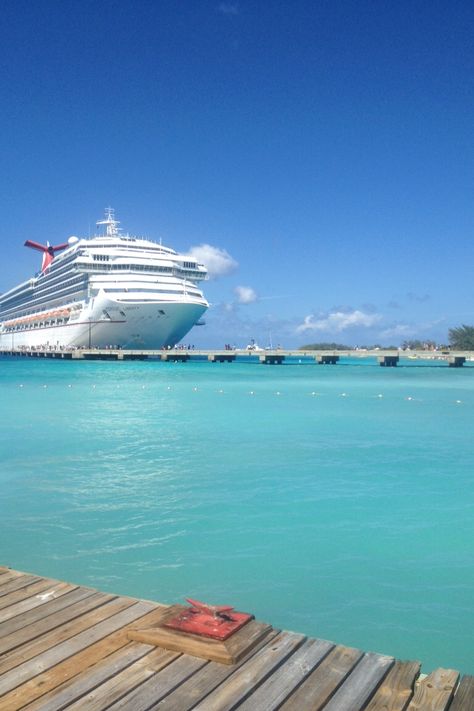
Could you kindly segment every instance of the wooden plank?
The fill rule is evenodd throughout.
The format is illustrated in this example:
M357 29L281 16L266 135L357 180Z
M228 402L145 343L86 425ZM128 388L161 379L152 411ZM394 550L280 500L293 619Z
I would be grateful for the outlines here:
M278 708L288 697L291 693L321 662L334 647L333 643L323 640L307 639L281 667L262 684L258 688L246 701L239 705L240 711L254 711L258 709L262 711L272 711Z
M107 605L109 616L93 626L89 627L70 639L67 639L20 664L9 670L0 677L0 694L4 694L37 675L97 641L137 618L150 610L152 604L140 602L134 604L131 600L124 598L118 598ZM103 607L98 609L103 611Z
M33 582L41 580L40 576L29 575L18 573L15 571L10 571L7 573L0 576L0 597L7 593L20 587L23 587Z
M41 707L41 711L56 711L72 704L78 699L83 697L89 692L146 654L153 647L132 643L128 643L92 667L82 672L71 680L50 692L28 706L29 709Z
M30 711L42 709L44 703L48 702L51 697L65 689L78 678L80 674L87 675L94 665L118 650L130 644L127 637L128 624L118 630L80 651L51 668L46 670L37 676L0 699L0 708L4 711L13 711L17 709L26 707ZM143 616L151 625L154 621L158 610L153 610Z
M307 639L302 635L290 632L283 632L274 639L271 644L266 646L254 655L246 662L239 667L224 684L218 687L201 702L194 707L194 711L224 711L232 709L245 699L258 686L262 683L292 655Z
M430 711L444 711L449 708L459 676L459 673L455 670L439 668L435 670L426 677L420 681L415 690L414 696L406 711L425 711L427 708Z
M44 605L49 601L60 595L62 595L77 588L78 587L68 583L60 583L50 587L44 588L42 592L11 605L7 608L0 611L0 618L3 622L19 615L22 615L30 610Z
M80 588L66 589L52 599L48 599L41 607L32 609L20 615L5 621L0 621L0 640L4 637L12 634L22 628L33 623L47 615L55 614L60 610L89 595L92 595L95 591L82 587Z
M367 706L365 711L403 711L414 694L415 683L420 673L420 662L406 662L396 661L386 677Z
M66 624L98 608L115 599L114 596L101 593L95 593L61 610L54 615L49 615L31 625L22 628L16 632L0 639L0 654L15 650L15 654L21 656L25 654L25 644L32 650L40 637L47 642L45 646L49 646L47 633L54 634L54 643L58 642ZM0 657L0 672L1 674L3 661Z
M130 697L131 693L151 677L155 678L159 672L180 657L179 653L156 648L149 645L142 645L138 643L131 643L133 652L129 652L130 657L133 653L137 656L137 648L144 648L148 650L146 654L142 654L123 670L118 670L114 673L110 674L110 678L85 696L78 699L75 703L68 705L68 711L98 711L120 701L125 696ZM163 693L163 683L160 678L159 693L153 692L155 697ZM133 705L134 711L138 706Z
M180 686L160 701L156 707L161 711L175 711L178 709L191 709L235 672L237 668L249 659L260 649L271 644L280 631L272 630L267 637L262 640L250 651L243 658L237 665L225 665L214 662L211 662L203 667Z
M311 709L311 711L320 711L353 669L364 655L360 650L337 645L328 655L281 707L281 711L290 711Z
M463 676L456 691L452 705L449 707L449 711L474 711L474 676Z
M84 614L78 618L64 624L59 629L54 629L32 641L21 646L0 660L0 674L4 674L9 670L24 664L29 660L66 641L121 612L131 606L134 602L127 598L116 598L103 605ZM0 676L0 690L3 680Z
M324 711L354 711L363 707L372 696L394 663L394 658L372 653L366 653L354 669L327 704Z
M42 594L58 585L59 581L41 579L37 579L32 583L18 590L15 590L7 594L0 598L0 614L3 619L3 614L2 610L19 602L31 597Z
M163 698L183 683L198 670L209 663L205 660L187 655L181 655L160 672L152 676L110 706L107 706L108 711L148 711L152 705L157 703Z

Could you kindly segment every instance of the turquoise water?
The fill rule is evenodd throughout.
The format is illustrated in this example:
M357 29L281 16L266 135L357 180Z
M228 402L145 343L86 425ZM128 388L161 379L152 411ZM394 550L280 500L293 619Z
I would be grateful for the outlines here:
M132 362L72 362L0 360L1 471L0 562L14 568L169 603L189 596L215 603L230 603L278 626L369 650L422 661L425 671L441 665L473 673L474 603L474 512L473 461L474 368L416 367L381 368L373 363L335 366Z

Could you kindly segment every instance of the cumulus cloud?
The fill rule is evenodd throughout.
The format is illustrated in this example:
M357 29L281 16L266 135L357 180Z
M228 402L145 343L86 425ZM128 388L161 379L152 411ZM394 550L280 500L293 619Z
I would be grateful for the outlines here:
M233 290L236 295L237 302L241 304L249 304L254 302L258 299L257 294L253 288L246 286L238 286Z
M374 313L367 313L360 310L354 310L350 311L336 311L316 319L313 313L305 317L304 322L296 328L296 333L303 333L309 331L318 331L332 333L340 333L348 328L355 327L371 327L381 320L381 315Z
M233 272L238 266L238 264L225 249L221 249L207 244L201 244L190 249L188 254L196 260L206 266L210 278L217 278Z

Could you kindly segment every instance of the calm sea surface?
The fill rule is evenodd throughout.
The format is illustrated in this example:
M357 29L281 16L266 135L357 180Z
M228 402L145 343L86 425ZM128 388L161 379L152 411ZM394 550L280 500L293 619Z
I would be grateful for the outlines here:
M21 570L90 585L105 590L171 603L189 596L214 603L227 603L278 626L369 650L423 661L424 672L438 665L474 673L474 442L474 369L416 364L385 369L373 364L340 364L336 366L131 362L69 362L4 359L0 361L0 503L0 563Z

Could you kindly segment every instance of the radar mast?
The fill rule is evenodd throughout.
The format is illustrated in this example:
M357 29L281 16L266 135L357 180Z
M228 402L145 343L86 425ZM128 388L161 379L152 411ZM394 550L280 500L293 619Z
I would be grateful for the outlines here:
M115 219L115 211L112 207L105 208L105 219L96 222L96 226L104 225L106 230L106 236L118 236L120 229L118 226L121 223Z

